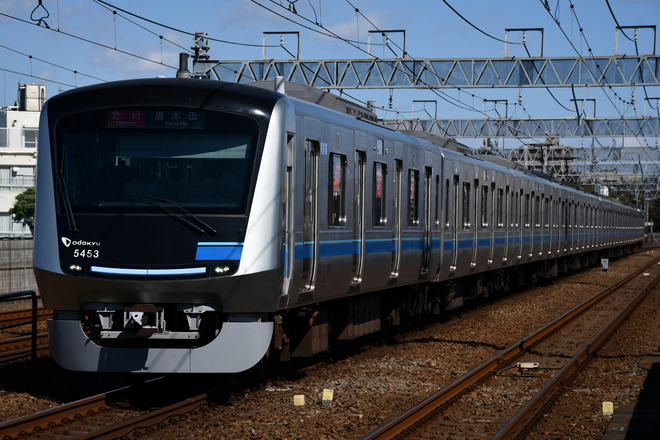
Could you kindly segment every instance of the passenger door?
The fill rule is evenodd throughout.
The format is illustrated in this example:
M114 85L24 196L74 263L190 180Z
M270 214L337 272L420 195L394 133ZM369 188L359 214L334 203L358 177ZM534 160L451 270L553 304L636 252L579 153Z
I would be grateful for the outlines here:
M309 291L314 290L317 272L319 249L319 219L318 215L319 201L319 153L320 145L318 141L311 140L307 140L305 147L305 168L303 212L303 241L302 245L303 253L302 284L302 288Z
M362 280L363 269L364 263L364 256L366 245L365 217L366 165L366 153L362 151L356 151L355 156L355 183L354 220L353 243L353 284L359 284Z
M432 168L428 167L425 167L424 176L424 211L423 215L424 215L422 252L423 252L420 274L428 274L430 256L432 245L431 226L432 228L432 199L431 186L432 178Z

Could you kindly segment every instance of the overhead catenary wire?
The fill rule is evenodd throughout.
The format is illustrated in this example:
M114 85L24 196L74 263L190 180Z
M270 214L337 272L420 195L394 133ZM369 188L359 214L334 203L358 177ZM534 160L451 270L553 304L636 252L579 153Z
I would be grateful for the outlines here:
M359 46L359 42L342 37L331 30L319 24L314 23L309 19L295 12L296 16L321 28L333 37L348 44L371 57L381 61L387 61L375 56ZM432 90L437 96L451 104L468 111L479 111L479 110L466 104L459 100L448 95L448 94ZM255 4L291 22L299 25L310 30L310 27L299 23L260 3L256 0L250 0ZM292 14L291 10L273 0L268 0L272 3ZM384 111L395 111L382 107L377 107ZM460 87L456 87L457 90L461 91ZM362 101L358 100L356 101L363 103ZM400 111L396 111L397 113L401 113Z
M637 41L636 37L635 39L630 38L625 32L619 22L610 4L609 0L605 0L609 11L612 18L616 24L617 28L621 30L622 35L630 41L634 43L636 55L639 56L639 50ZM646 98L649 99L647 91L646 86L643 85L642 87ZM649 100L649 104L653 110L654 109L650 102Z
M103 5L144 21L163 28L186 35L192 36L196 33L177 28L173 26L162 23L129 11L118 7L110 3L103 0L94 0L95 2ZM262 44L238 42L215 38L213 37L208 37L209 41L211 41L233 45L251 47L262 47ZM272 47L280 47L274 45Z
M38 58L26 53L16 50L4 45L0 44L0 48L1 48L26 57L31 60L35 60L54 67L79 75L83 76L103 82L106 82L106 80L92 75L86 74L83 72L65 67L48 61L43 59ZM32 74L28 76L33 76Z
M349 5L355 9L356 13L358 13L365 18L369 24L373 27L378 31L382 33L383 31L380 30L377 25L372 22L369 18L361 12L359 10L356 6L352 4L350 0L345 0ZM519 133L520 130L506 123L502 123L512 131ZM432 89L432 92L436 94L439 97L446 101L448 100L439 94L437 90ZM492 109L494 110L498 117L497 119L504 119L499 113L496 108ZM404 56L409 55L403 48L396 46L403 52ZM461 88L453 85L447 81L448 85L455 87L460 93ZM473 106L469 106L468 110L480 111ZM479 97L483 102L487 101L483 98ZM523 140L518 138L519 141L524 144ZM462 101L458 100L461 104L466 105ZM476 96L473 94L470 95L474 98ZM450 102L451 104L456 105L454 102ZM529 114L525 108L525 112L529 115ZM460 17L465 19L462 16ZM504 40L499 40L502 41ZM520 43L515 43L518 44Z
M609 101L614 109L618 112L621 119L623 120L625 111L620 110L613 99L607 92L607 90L611 91L618 100L632 109L635 114L639 114L633 100L627 101L621 98L608 82L600 65L596 62L595 66L598 70L602 79L606 83L603 85L599 85L599 89L602 90L605 96ZM594 55L576 11L572 0L569 0L571 13L574 17L579 27L579 31L582 38L592 59L596 59ZM582 61L591 74L595 76L587 64L582 54L577 49L566 33L558 19L546 8L547 11L573 49ZM609 11L618 28L621 29L608 0L606 1ZM642 136L634 136L642 145L642 143L649 147L646 137ZM606 148L597 137L592 137L601 148ZM637 56L639 53L636 40L634 40ZM625 37L631 39L624 33ZM644 86L644 91L646 95L646 89ZM610 149L610 154L613 152Z
M632 108L633 111L637 116L639 113L632 98L629 102L622 98L612 87L607 81L603 71L597 62L596 66L606 84L609 89L618 100L629 108ZM569 0L571 11L577 22L583 39L587 45L589 53L594 57L593 52L586 37L583 26L581 24L574 6L571 0ZM637 56L639 54L637 41L633 41L624 33L615 16L608 0L606 1L609 11L613 18L617 26L628 39L634 42ZM622 119L624 116L625 110L621 111L616 107L616 103L611 99L607 93L603 93L610 101L612 105L619 113ZM648 143L645 137L641 137L641 139L648 147ZM645 96L648 98L646 94L646 88L644 87ZM634 137L640 139L639 135Z
M42 81L60 85L72 88L78 87L74 84L71 84L44 77L38 76L31 73L26 73L0 67L0 71L2 71L13 74L21 76L26 76L37 79Z
M28 21L0 11L0 15L29 25L39 27L44 30L54 32L90 44L107 49L145 61L160 65L176 70L179 66L169 65L161 61L160 62L140 55L105 44L64 31L60 29L47 28L43 28L34 23Z
M520 43L511 43L504 40L491 35L478 27L468 20L455 9L447 0L443 0L443 3L452 10L455 14L469 25L475 29L479 32L494 40L508 44L522 44Z

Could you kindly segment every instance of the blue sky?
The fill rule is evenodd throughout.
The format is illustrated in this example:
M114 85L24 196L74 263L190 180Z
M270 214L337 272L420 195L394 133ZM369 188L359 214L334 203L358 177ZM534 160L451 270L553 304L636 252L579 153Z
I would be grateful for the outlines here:
M92 0L0 0L0 106L11 105L17 98L17 84L29 82L47 85L49 96L74 87L115 80L141 77L174 76L179 52L190 49L193 31L205 31L214 41L210 42L210 58L226 60L261 60L263 32L300 31L300 59L364 59L369 29L406 30L406 50L411 56L421 58L495 58L504 56L503 38L505 28L544 28L544 56L577 57L576 49L583 55L613 55L615 48L615 22L605 0L570 0L548 0L549 13L544 6L545 0L437 0L431 1L353 0L198 0L191 2L168 0L109 0L105 3ZM508 116L541 118L571 116L543 89L477 89L469 91L444 90L448 94L477 109L482 109L483 99L507 99L512 104ZM635 92L636 109L606 97L602 90L576 88L576 98L596 98L598 117L641 115L645 111L642 88L620 87L614 91L626 102ZM608 0L614 14L621 26L660 25L660 0ZM392 91L392 108L405 117L412 110L412 100L438 99L427 91L396 91ZM437 115L442 118L481 118L480 111L467 111L439 99ZM346 91L360 100L375 99L377 106L389 107L389 91ZM652 30L640 29L638 39L639 53L652 53L654 46ZM533 55L540 53L540 32L529 32L526 43ZM552 89L554 96L567 108L572 97L570 89ZM636 54L634 45L619 34L618 53ZM290 55L279 47L267 47L266 58L289 59ZM388 48L381 46L372 51L377 57L390 58L396 56ZM391 48L398 52L404 43L400 33L393 33ZM284 47L295 53L297 40L285 34ZM527 56L521 46L508 46L508 55ZM660 87L647 87L647 96L660 97ZM327 30L359 45L323 35ZM279 36L269 36L267 45L279 46ZM522 33L511 33L508 41L521 42ZM482 32L472 27L451 10L448 4ZM379 117L396 118L395 112L380 112ZM521 98L527 114L516 104ZM113 14L114 7L128 11Z

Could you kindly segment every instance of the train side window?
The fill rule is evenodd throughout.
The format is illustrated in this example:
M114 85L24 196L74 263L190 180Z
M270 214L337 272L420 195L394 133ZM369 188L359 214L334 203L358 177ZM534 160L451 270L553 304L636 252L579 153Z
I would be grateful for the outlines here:
M463 196L462 213L462 217L463 229L470 229L470 196L471 186L469 182L463 182Z
M347 159L345 155L330 153L329 192L330 196L329 199L328 222L329 226L333 226L338 227L346 225L346 181Z
M419 184L420 176L418 170L410 169L409 168L408 188L408 227L415 227L419 226L419 199L418 195L419 191Z
M383 227L387 225L386 206L386 199L387 165L379 162L374 162L373 187L373 226Z
M480 208L481 228L484 229L488 228L488 193L489 193L487 185L481 185L481 204Z

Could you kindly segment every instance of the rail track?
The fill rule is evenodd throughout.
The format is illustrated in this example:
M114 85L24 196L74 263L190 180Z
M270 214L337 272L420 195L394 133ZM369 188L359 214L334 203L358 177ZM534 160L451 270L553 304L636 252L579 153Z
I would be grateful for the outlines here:
M17 360L27 357L49 354L48 336L47 332L33 333L38 327L40 323L45 321L52 316L52 310L38 308L33 315L33 309L26 309L8 310L0 312L0 329L1 333L0 346L0 364L6 362ZM33 316L36 316L37 322L33 323ZM24 328L29 328L29 330L24 330Z
M528 435L561 388L569 382L573 374L582 369L660 280L659 258L603 290L545 326L511 346L473 370L365 436L363 440L384 439L449 438L454 435L472 438L512 439L522 435ZM433 437L441 432L448 437Z
M27 357L32 356L33 352L32 347L33 339L31 335L0 340L0 363L21 359ZM50 354L48 342L48 335L46 332L37 334L36 339L36 352L37 356Z
M22 309L2 311L0 313L0 328L6 328L30 324L32 319L32 308ZM37 308L37 321L43 321L51 317L52 317L52 310L41 308Z
M140 429L147 430L173 416L190 412L208 403L209 395L204 393L178 399L167 384L167 379L160 377L135 385L122 387L118 389L54 407L28 415L0 423L0 436L3 440L26 437L57 437L83 439L110 439L119 438ZM164 389L169 393L167 398L174 402L160 406L155 403ZM128 409L135 406L142 409ZM146 403L143 396L148 396Z

